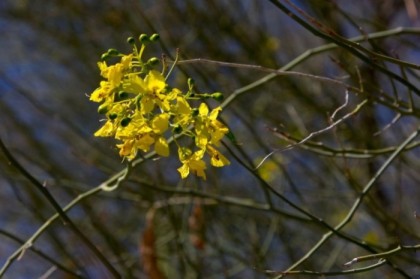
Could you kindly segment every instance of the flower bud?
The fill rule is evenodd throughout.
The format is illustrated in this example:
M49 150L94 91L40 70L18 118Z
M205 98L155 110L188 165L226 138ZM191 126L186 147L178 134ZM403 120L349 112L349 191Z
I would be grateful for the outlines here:
M193 89L192 88L194 85L194 80L192 78L188 78L187 82L189 89Z
M128 93L124 91L119 91L118 94L118 98L120 99L124 99L128 97Z
M117 50L113 48L110 49L106 52L110 55L117 55L121 53Z
M212 94L211 93L211 97L217 101L221 102L224 98L224 95L220 92L216 92Z
M114 113L110 113L108 116L110 120L113 120L117 118L118 116L118 114Z
M139 41L143 44L149 42L150 40L149 36L145 34L141 34L139 37Z
M101 55L101 61L105 61L109 58L109 54L107 53L105 53Z
M147 62L147 64L148 64L152 66L154 66L158 64L159 63L159 59L155 57L150 58Z
M108 106L107 104L103 104L99 106L98 109L98 113L100 114L104 114L108 112Z
M177 134L181 133L183 129L182 128L180 125L176 125L176 127L174 127L174 133Z
M122 118L120 125L123 127L125 127L131 122L131 118L127 117L123 119Z
M156 34L152 34L150 37L150 41L152 42L156 42L155 41L159 40L160 37L159 34L155 33Z
M135 44L135 40L134 37L128 37L127 39L127 43L131 44Z

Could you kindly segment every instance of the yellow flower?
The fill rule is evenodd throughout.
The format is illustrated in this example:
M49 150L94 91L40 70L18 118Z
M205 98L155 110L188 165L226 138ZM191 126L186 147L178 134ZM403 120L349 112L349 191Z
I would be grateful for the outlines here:
M170 150L169 152L169 147L168 143L164 137L158 137L155 142L155 150L158 155L166 157L169 156Z
M119 154L119 155L123 157L128 157L126 158L131 159L135 157L137 153L137 149L134 148L134 139L123 141L125 142L121 144L117 144L117 147L120 149Z
M204 180L206 179L206 175L204 171L206 169L206 165L204 161L202 159L203 156L205 151L201 149L193 153L190 149L186 148L179 148L178 151L179 156L180 160L183 164L180 168L177 169L183 179L184 179L189 176L190 171L194 173L198 176L203 178Z
M154 118L151 125L154 133L156 141L155 142L155 150L158 155L167 157L168 155L169 157L169 146L165 138L161 136L168 129L169 125L169 120L170 116L166 113L162 113Z
M155 104L158 104L162 110L167 111L169 110L169 103L161 102L164 101L166 96L163 92L167 85L163 76L158 72L153 70L144 78L145 87L145 91L143 96L141 100L141 110L144 115L154 110Z
M153 131L153 129L148 125L147 121L140 113L136 112L131 118L130 123L126 126L125 127L119 126L116 133L115 138L123 140L137 137L138 135L147 134Z
M169 87L162 73L151 69L152 61L157 61L156 58L149 59L150 63L144 63L141 57L144 49L144 43L138 54L137 47L133 46L133 53L128 55L120 55L118 51L110 50L103 57L121 57L120 62L110 65L103 61L98 63L100 74L104 79L90 96L90 100L101 103L98 109L98 113L107 116L107 120L100 129L95 132L95 136L102 137L114 137L118 142L117 146L120 155L130 160L134 159L140 151L149 152L153 145L156 153L161 156L169 156L170 152L167 136L181 134L192 138L198 148L192 150L186 147L178 146L178 153L182 166L177 169L183 179L187 178L190 172L206 180L206 163L203 158L207 152L211 166L222 167L230 164L229 160L216 149L223 137L228 133L228 128L216 119L222 108L218 107L210 111L206 103L201 103L198 109L192 108L189 102L191 97L192 83L188 82L189 91L185 94L178 89ZM194 99L208 96L216 98L217 93L211 94L197 94Z
M144 152L148 152L150 150L150 146L155 142L155 139L149 134L141 134L136 137L135 146L136 148L140 149Z
M150 147L155 141L154 137L150 134L154 131L147 123L146 119L139 113L137 111L132 117L128 125L124 127L123 126L119 126L114 137L123 141L123 143L116 146L120 149L120 155L132 159L136 156L138 148L145 152L149 151Z
M145 78L145 82L148 89L152 93L160 93L166 86L165 78L164 78L162 74L157 71L153 70L151 70L147 76Z
M99 129L99 130L95 132L94 136L99 137L109 137L114 135L116 130L116 126L114 126L113 122L109 120Z
M173 112L175 116L174 121L175 124L180 126L184 129L188 128L188 126L192 123L193 119L192 114L192 110L189 104L186 99L182 96L178 96L176 99L176 104L174 107Z
M114 65L108 66L106 62L98 62L98 66L100 70L103 77L107 79L107 81L100 81L100 87L95 90L90 96L90 100L96 102L101 102L107 99L115 90L120 84L123 78L125 73L131 66L132 54L126 55L121 58L121 62Z
M120 150L119 155L120 153L120 156L126 157L130 160L135 158L137 154L138 149L143 150L141 151L145 152L149 151L150 147L155 141L153 137L152 137L148 134L140 134L135 137L136 138L131 138L124 140L122 144L117 144L117 146Z
M162 114L157 115L153 120L151 125L154 132L154 133L158 134L162 134L168 129L169 125L169 121L170 115L166 113L162 113Z
M91 94L90 99L92 101L97 102L101 102L103 101L110 96L113 91L114 88L111 87L108 81L101 81L100 83L100 87L98 88Z
M210 161L211 165L215 167L222 167L230 164L230 161L223 155L211 145L208 145L206 149L211 158Z
M133 73L134 74L127 74L125 79L123 83L123 90L126 92L132 93L137 95L140 94L144 94L146 91L146 86L143 79L141 79L138 75Z
M199 107L198 113L197 120L195 124L196 140L196 145L200 148L205 149L208 143L217 146L221 143L219 142L228 131L228 128L224 126L221 122L217 120L218 115L221 110L220 106L214 109L209 113L209 109L205 103L201 103Z
M110 83L111 87L117 87L120 83L124 74L125 71L130 68L130 66L132 58L132 54L128 55L126 55L121 58L121 62L114 65L108 66L107 66L106 62L98 62L98 66L101 72L101 74L104 78L108 79L109 84Z

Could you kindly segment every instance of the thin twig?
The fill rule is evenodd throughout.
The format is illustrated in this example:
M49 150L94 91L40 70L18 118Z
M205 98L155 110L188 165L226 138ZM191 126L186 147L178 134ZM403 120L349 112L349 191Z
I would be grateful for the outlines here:
M370 180L365 186L363 190L350 209L347 214L341 222L336 226L335 226L333 231L330 231L323 235L321 239L301 258L289 267L285 272L291 271L300 265L304 262L310 257L329 239L337 232L339 231L347 224L351 221L354 215L361 204L364 198L370 191L376 183L379 178L391 164L404 150L420 133L420 126L411 134L410 134L388 158L382 165ZM392 267L407 278L411 278L403 271L395 266ZM284 277L282 275L274 278L277 279Z
M279 152L283 152L291 149L299 145L301 145L305 143L314 137L324 133L332 129L352 116L360 111L361 108L369 102L366 98L364 101L357 105L355 109L341 118L332 123L326 127L322 129L312 132L307 136L298 142L294 143L282 148L276 149L271 152L264 157L256 167L257 170L269 157L270 157L274 154ZM277 131L276 129L272 129L273 134L274 133L278 132Z
M380 259L377 263L364 267L347 270L339 271L325 272L306 270L287 271L283 272L273 271L268 270L264 272L269 275L279 275L283 276L292 275L298 275L317 276L324 277L335 276L352 274L365 272L379 267L383 265L387 262L385 259Z
M325 30L320 30L314 27L310 24L298 16L284 5L277 0L269 0L270 2L314 35L334 43L353 54L368 65L393 78L410 89L418 95L420 95L420 89L416 86L407 80L395 73L389 70L380 64L375 62L375 60L371 58L371 55L367 56L362 52L368 52L368 50L353 42L347 39L340 36L333 31L325 32ZM284 0L294 7L295 5L288 0ZM420 68L420 66L415 65L416 68ZM396 62L394 58L392 62Z
M82 242L89 248L108 270L115 278L121 278L118 272L112 265L108 260L97 248L83 233L73 222L66 214L58 203L46 188L22 166L14 157L4 144L0 137L0 148L11 164L26 178L34 185L37 190L41 192L48 201L53 207L57 214L63 221L65 225L68 225L75 235L79 237ZM21 252L17 254L13 257L9 257L2 269L0 271L0 276L4 275L4 273L13 260L26 250L26 249L32 245L32 241L27 241L21 250Z
M391 250L380 253L357 257L348 262L343 265L346 266L350 266L356 263L359 263L365 261L378 259L385 258L400 252L404 250L418 250L420 249L420 245L410 246L403 246L399 245L399 246Z

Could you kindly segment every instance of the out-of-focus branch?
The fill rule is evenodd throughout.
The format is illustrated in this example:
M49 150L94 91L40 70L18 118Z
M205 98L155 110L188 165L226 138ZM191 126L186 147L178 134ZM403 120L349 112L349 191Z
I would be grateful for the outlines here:
M46 187L45 187L22 166L14 157L4 144L0 138L0 148L9 161L11 165L17 168L20 173L25 177L45 196L48 201L53 207L57 213L57 217L59 217L63 220L64 224L69 226L69 227L82 241L98 258L110 272L115 278L121 278L118 272L108 260L96 247L85 235L73 222L50 193ZM4 274L6 270L10 265L13 260L16 259L20 252L9 257L2 269L0 271L0 276ZM27 241L24 245L26 248L32 246L32 241ZM20 250L24 252L24 249Z
M418 250L420 249L420 245L409 246L399 245L399 246L391 250L385 252L374 254L363 256L357 257L348 262L343 265L346 266L351 266L357 263L359 263L365 261L379 259L384 259L388 257L398 253L404 250Z
M354 215L361 204L364 198L370 191L373 187L379 178L391 164L404 150L418 135L420 132L420 126L412 134L408 136L388 158L382 165L371 179L365 186L363 190L359 196L353 204L351 208L345 217L338 225L334 227L334 231L330 231L323 236L304 256L294 263L285 271L286 273L293 270L304 262L316 252L326 241L330 239L334 232L340 231L343 227L351 221ZM395 266L393 266L394 269L407 278L410 278L404 271ZM284 277L281 275L276 279Z
M285 6L277 0L268 0L273 4L282 11L289 16L303 27L309 31L314 35L333 42L339 46L347 50L354 55L370 66L395 79L406 86L419 96L420 94L420 90L413 84L404 78L394 73L361 52L360 53L361 48L365 53L367 51L359 45L355 44L348 40L339 36L334 31L330 29L326 30L321 30L314 27L299 17L292 11ZM286 0L286 2L291 3L290 1ZM419 67L417 64L415 68Z
M274 276L278 275L285 276L301 275L310 276L316 276L325 277L345 275L360 273L368 271L379 267L387 263L387 259L380 259L377 263L364 267L351 269L349 270L326 272L319 271L303 270L288 271L284 272L272 271L268 270L264 272L267 273L265 274Z

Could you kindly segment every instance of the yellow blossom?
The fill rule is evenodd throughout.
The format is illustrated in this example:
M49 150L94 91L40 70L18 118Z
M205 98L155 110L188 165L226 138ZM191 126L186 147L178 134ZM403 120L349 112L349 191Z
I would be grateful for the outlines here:
M143 79L136 74L128 74L125 80L124 79L123 87L122 87L124 91L135 94L135 95L144 94L146 91L146 84L145 84Z
M197 147L197 151L178 145L183 142L177 140L179 160L183 165L177 169L183 179L187 178L190 172L206 180L204 154L208 154L211 165L217 167L222 167L230 164L229 160L216 149L222 139L228 132L228 128L217 119L222 108L218 107L210 111L206 103L201 103L198 108L193 108L189 101L202 97L210 97L216 99L216 93L191 96L193 87L189 81L188 86L188 93L183 93L180 89L169 87L162 72L150 69L157 64L148 61L159 61L155 57L143 62L142 56L145 45L143 43L140 53L135 45L131 54L121 55L117 50L110 50L102 56L104 60L109 57L121 57L120 62L110 65L104 61L98 62L100 74L104 78L90 96L91 101L101 103L98 108L98 113L106 115L107 119L100 129L96 131L94 135L100 137L114 137L118 142L117 147L121 156L131 160L135 158L139 152L149 152L153 145L156 154L163 156L169 156L170 152L167 136L176 134L190 137ZM130 44L135 40L130 39Z
M210 160L211 165L215 167L222 167L230 164L230 161L216 149L213 146L209 145L208 145L206 149L206 150L210 156L211 157Z
M90 99L92 101L97 102L101 102L105 100L105 99L109 97L113 90L113 89L107 81L101 81L100 83L100 87L98 88L91 94Z
M169 123L169 114L165 113L162 113L155 117L152 122L152 127L153 131L157 134L162 134L168 129Z
M101 128L94 133L94 136L99 137L109 137L114 135L116 130L116 128L113 123L112 121L108 120Z
M185 129L190 125L193 119L192 116L192 110L189 104L186 99L182 96L178 96L176 99L176 105L174 108L173 112L175 115L174 123L180 126Z
M167 140L163 137L158 137L156 141L155 142L155 150L158 155L166 157L169 156L169 146Z
M198 176L203 178L204 180L206 179L206 175L204 171L206 169L206 165L202 158L204 154L204 150L199 150L193 153L190 149L186 148L179 148L178 150L180 161L184 164L179 168L177 169L183 179L184 179L189 175L190 171L194 173Z
M212 144L218 146L221 140L228 131L228 128L224 126L221 122L217 120L218 115L221 110L220 106L214 109L209 113L209 109L205 103L201 103L198 110L199 114L195 125L196 139L196 145L200 148L205 148L208 144Z
M151 112L154 108L157 103L163 110L167 111L169 107L169 104L164 103L165 98L165 94L162 94L166 86L165 78L158 72L153 70L149 72L149 73L144 80L146 90L141 100L141 110L143 114Z
M154 138L152 137L148 134L140 134L135 137L136 138L131 138L127 139L121 144L117 144L117 146L120 150L119 155L120 153L120 156L126 157L131 160L135 158L137 154L138 149L143 150L141 151L146 152L150 150L150 146L155 142Z
M103 62L98 62L98 66L101 72L101 75L108 80L111 86L112 87L116 87L119 85L126 70L129 69L132 58L132 54L124 56L121 59L121 63L118 63L114 65L108 66L107 65L105 61Z
M119 126L116 133L115 138L125 140L123 139L134 138L138 136L138 135L147 134L153 131L153 130L148 124L145 118L139 113L135 113L131 118L131 119L130 123L126 126L125 127Z

